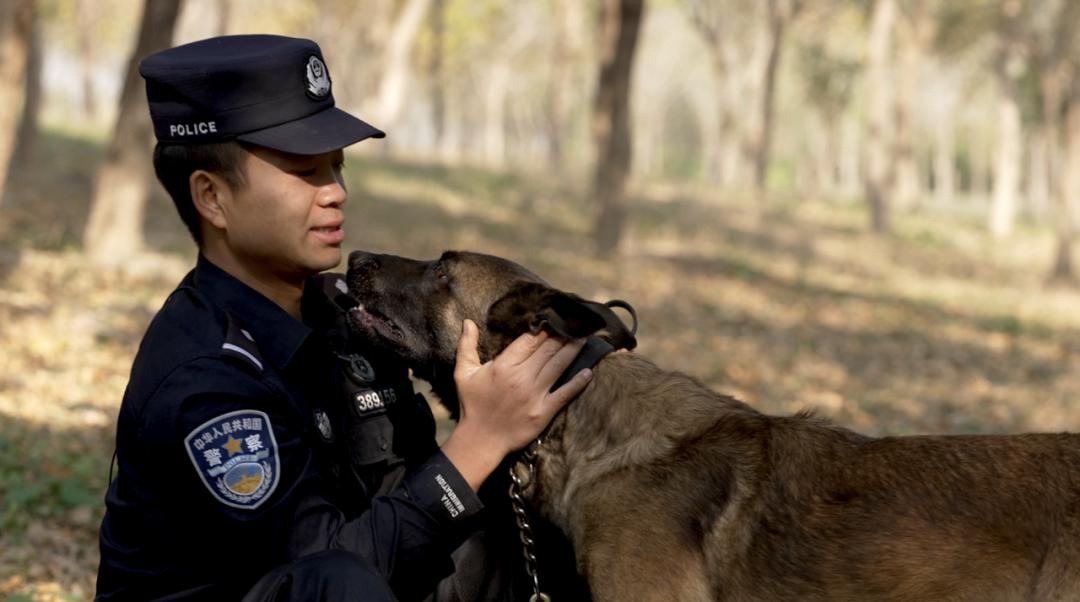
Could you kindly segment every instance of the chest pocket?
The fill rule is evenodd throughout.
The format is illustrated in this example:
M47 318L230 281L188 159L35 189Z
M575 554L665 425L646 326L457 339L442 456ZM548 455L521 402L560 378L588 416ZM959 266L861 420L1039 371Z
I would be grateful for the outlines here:
M394 449L394 424L390 417L390 410L397 402L398 393L392 385L380 383L374 379L374 375L361 379L355 378L355 365L361 363L370 371L370 365L362 357L354 355L342 358L342 397L345 407L343 429L345 442L348 448L350 461L355 466L361 467L397 459Z
M360 354L338 354L338 371L341 384L343 407L341 429L348 458L354 469L366 472L374 465L416 464L425 460L437 447L435 440L435 422L426 400L414 392L406 369L401 365L370 362Z

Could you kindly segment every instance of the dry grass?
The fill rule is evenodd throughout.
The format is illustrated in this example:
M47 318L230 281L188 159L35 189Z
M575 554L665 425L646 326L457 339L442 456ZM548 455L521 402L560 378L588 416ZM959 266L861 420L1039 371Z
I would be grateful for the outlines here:
M993 242L963 218L926 213L898 217L897 234L884 240L865 234L862 206L776 200L762 206L697 191L638 187L624 252L615 258L594 259L587 241L589 207L576 188L545 177L516 176L474 169L382 161L351 156L348 246L428 258L447 248L466 248L504 255L526 264L558 286L595 298L619 297L634 303L641 317L640 351L667 367L687 372L768 412L789 413L809 406L849 427L876 434L1080 430L1080 293L1043 287L1041 276L1050 259L1052 243L1048 232L1028 228L1006 242ZM82 600L92 596L97 559L96 532L112 449L113 424L133 356L146 323L191 263L194 252L166 199L152 201L147 229L154 251L121 270L104 272L86 268L77 246L98 149L94 142L52 135L46 141L49 169L21 171L0 214L0 507L0 599Z

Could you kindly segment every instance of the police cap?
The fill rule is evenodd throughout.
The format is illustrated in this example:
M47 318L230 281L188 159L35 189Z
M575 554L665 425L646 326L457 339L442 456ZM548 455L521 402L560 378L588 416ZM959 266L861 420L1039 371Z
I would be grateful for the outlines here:
M169 143L209 143L233 139L290 153L308 155L334 151L369 137L383 138L384 132L335 107L330 76L318 45L310 40L271 35L236 35L211 38L168 49L146 57L140 64L139 71L145 80L150 112L157 140Z

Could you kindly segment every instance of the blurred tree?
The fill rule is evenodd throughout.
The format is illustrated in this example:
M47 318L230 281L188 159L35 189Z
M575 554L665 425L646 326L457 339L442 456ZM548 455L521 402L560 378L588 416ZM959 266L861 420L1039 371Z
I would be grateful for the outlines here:
M777 82L777 75L784 43L785 34L790 23L800 11L803 4L801 0L767 0L768 27L762 30L767 38L768 55L762 80L763 90L761 100L759 128L753 140L754 158L754 187L759 193L765 189L766 179L770 156Z
M395 9L401 3L394 0L316 0L312 11L305 16L314 21L307 27L311 34L301 33L297 35L309 35L321 44L325 57L333 72L335 101L343 108L352 112L380 127L386 128L385 124L379 123L372 115L379 90L378 85L384 71L388 40L393 28Z
M866 171L864 184L871 215L871 226L874 232L883 233L890 231L890 193L894 179L894 169L890 151L893 139L892 122L892 38L897 16L896 0L874 0L872 9L868 42L867 75L866 81L867 99L867 110Z
M993 148L993 161L991 183L991 202L987 218L988 229L994 237L1002 238L1012 232L1019 202L1023 165L1024 130L1030 125L1032 144L1036 141L1039 127L1031 120L1038 112L1034 96L1033 66L1029 59L1028 37L1031 17L1029 12L1035 9L1028 0L988 0L977 3L941 3L938 13L939 32L937 42L939 53L950 59L955 59L963 52L973 53L993 73L996 86L995 108L998 118L992 125L997 132ZM1045 183L1045 169L1034 169L1027 174L1029 190Z
M142 58L170 45L182 0L145 0L137 41L128 64L116 122L103 165L98 169L88 222L84 234L84 247L92 261L101 264L120 264L142 249L143 243L143 219L152 171L150 147L152 131L143 82L138 73L138 64Z
M1002 0L999 7L998 48L994 69L999 89L998 107L999 121L999 135L996 147L995 169L991 209L989 215L989 230L994 237L1002 238L1011 234L1015 218L1021 171L1022 130L1020 93L1020 80L1025 69L1021 18L1022 0Z
M897 55L895 109L895 138L893 146L895 171L893 196L898 208L910 208L918 202L922 194L922 180L916 158L915 139L915 95L919 87L920 71L929 47L935 36L936 22L934 11L935 0L907 0L900 5L900 18L897 23Z
M1075 63L1072 67L1072 82L1062 119L1064 127L1065 140L1064 159L1058 184L1058 199L1060 214L1057 221L1058 239L1056 255L1050 278L1052 282L1063 282L1074 286L1078 283L1072 256L1077 227L1077 221L1080 216L1080 80Z
M573 64L580 42L578 33L582 27L583 16L580 3L575 0L554 0L555 29L551 61L551 70L547 84L546 117L548 160L549 166L554 169L560 169L564 166L565 156L565 140L568 136L570 94L573 83Z
M31 36L31 41L27 61L25 80L25 92L21 118L18 130L14 157L11 163L15 169L29 165L35 161L40 138L39 117L42 105L42 79L43 59L41 15L35 15Z
M615 251L621 238L625 220L624 198L626 181L631 163L631 128L629 102L630 84L634 55L644 7L644 0L604 0L600 20L600 68L595 101L592 131L597 155L591 196L600 205L593 232L598 254L604 257Z
M96 29L94 3L90 0L77 0L75 10L77 43L81 69L83 104L84 117L89 121L94 119L97 113L95 88L94 83L95 50L94 41Z
M526 86L536 80L522 75L522 65L529 55L528 50L536 46L540 38L541 16L538 11L541 7L535 3L512 3L489 13L494 20L494 28L503 33L490 41L490 54L480 60L478 73L483 82L480 95L482 120L480 145L483 161L490 166L503 166L510 157L511 144L515 141L515 120L532 113L523 102L510 102L516 85ZM531 72L542 72L534 68ZM540 98L539 94L529 96ZM530 101L529 105L539 105Z
M1047 2L1041 3L1037 10L1030 11L1031 27L1028 42L1034 65L1039 76L1039 88L1042 104L1043 135L1047 137L1052 155L1048 163L1049 179L1056 207L1057 251L1049 277L1052 282L1075 284L1077 279L1072 256L1072 247L1076 234L1076 223L1080 201L1080 102L1080 42L1075 34L1076 23L1080 23L1080 3L1075 0L1058 0L1051 4Z
M811 159L816 163L813 167L815 192L834 193L840 188L838 181L840 144L838 140L840 120L851 101L854 81L860 66L854 61L830 55L823 40L815 39L801 49L799 56L799 71L803 78L807 99L817 113L821 116L822 126L819 131L811 131L810 136L819 135L821 139L810 144L817 151Z
M407 87L409 82L410 58L414 42L430 6L432 0L407 0L395 19L390 33L385 56L384 69L379 81L378 91L375 98L372 120L379 127L384 129L392 128L405 103Z
M750 34L760 27L758 22L761 5L753 0L688 0L687 7L690 19L710 50L710 62L719 92L716 101L717 118L716 155L709 169L722 187L736 187L744 183L744 160L754 161L755 146L752 126L746 122L745 108L750 90L746 80L748 65L756 65L754 39Z
M947 205L953 201L957 190L956 173L956 132L955 117L958 94L955 86L948 86L939 96L939 102L933 117L931 175L934 196L941 205Z
M218 11L214 35L221 36L229 34L232 16L232 0L218 0Z
M430 58L428 68L428 84L430 88L433 131L433 146L437 151L443 148L447 114L446 103L446 78L444 64L444 58L446 51L446 0L433 0L430 17L431 40L430 49Z
M861 150L863 135L861 112L852 106L865 66L866 3L849 0L823 0L806 3L795 27L791 31L796 48L796 66L787 72L797 74L802 104L795 106L789 114L797 117L793 123L800 125L803 151L795 167L799 189L810 195L854 197L860 195L863 188ZM787 134L779 140L790 140L792 136Z
M13 153L16 143L16 128L25 96L27 67L31 53L35 6L34 0L6 0L0 4L0 55L3 59L0 63L0 202L4 193Z

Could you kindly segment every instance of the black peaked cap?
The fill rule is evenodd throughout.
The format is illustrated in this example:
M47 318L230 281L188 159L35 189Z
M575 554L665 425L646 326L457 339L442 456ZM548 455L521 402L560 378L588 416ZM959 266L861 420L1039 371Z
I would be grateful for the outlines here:
M140 64L139 70L146 83L147 96L156 137L162 143L208 143L234 139L290 153L308 155L333 151L371 137L382 138L386 133L335 107L329 73L318 45L310 40L271 35L239 35L212 38L171 48L146 57Z

